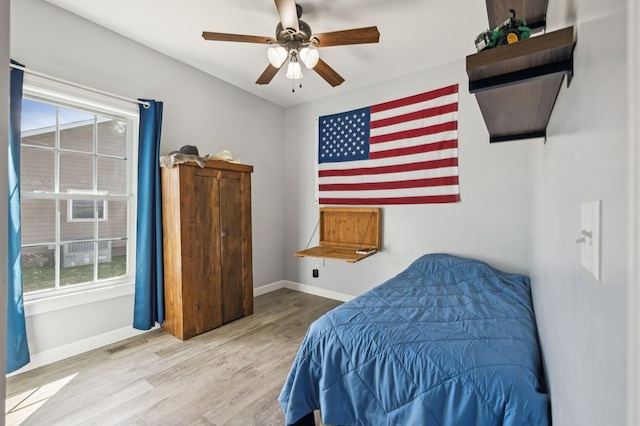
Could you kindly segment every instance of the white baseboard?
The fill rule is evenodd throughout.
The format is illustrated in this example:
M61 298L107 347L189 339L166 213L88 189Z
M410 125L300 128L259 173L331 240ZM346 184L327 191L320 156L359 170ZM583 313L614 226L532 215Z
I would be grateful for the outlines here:
M346 302L354 298L355 296L330 290L293 282L289 281L280 281L278 282L255 288L254 289L254 297L265 294L283 288L299 291L305 293L340 301Z
M148 332L149 330L141 331L128 326L120 329L115 330L85 339L54 348L38 353L30 354L31 361L24 367L6 376L9 377L18 374L70 357L98 348L105 346ZM159 327L157 324L152 330Z
M8 377L18 374L73 356L98 348L112 344L147 332L134 329L131 327L125 327L116 330L54 348L38 353L31 354L31 362L24 367L6 376ZM345 302L351 300L354 296L342 293L284 280L254 288L254 297L266 294L282 288L286 288L302 292ZM157 324L154 329L159 327Z
M253 296L255 297L263 295L277 290L283 288L285 288L285 285L286 281L280 281L258 287L253 288Z

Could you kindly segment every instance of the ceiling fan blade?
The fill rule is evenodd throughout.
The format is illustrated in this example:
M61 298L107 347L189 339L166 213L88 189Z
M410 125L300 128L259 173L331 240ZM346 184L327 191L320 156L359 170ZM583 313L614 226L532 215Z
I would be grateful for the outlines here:
M318 40L317 47L323 47L360 44L374 43L378 43L379 41L380 34L376 26L362 28L315 34L311 37Z
M332 86L335 87L341 84L346 80L342 77L322 59L319 59L317 65L312 69L315 71L326 81Z
M284 29L290 29L297 34L299 30L297 9L296 7L295 0L274 0L280 19L280 21Z
M274 77L276 75L280 68L274 67L273 65L269 64L268 65L256 82L256 84L260 84L264 85L269 84Z
M277 41L273 38L264 36L258 36L237 34L221 33L215 32L211 32L203 31L202 36L205 40L214 41L244 42L250 43L267 44L274 43Z

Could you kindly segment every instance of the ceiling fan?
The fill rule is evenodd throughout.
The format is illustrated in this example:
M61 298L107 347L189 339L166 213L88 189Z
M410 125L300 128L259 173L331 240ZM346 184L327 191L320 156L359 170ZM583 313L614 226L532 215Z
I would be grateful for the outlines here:
M312 69L333 87L340 85L345 80L337 72L321 59L317 48L333 46L373 43L378 43L380 34L376 26L314 34L308 24L300 19L302 12L302 7L293 0L274 0L280 19L276 29L276 38L271 37L211 32L203 31L202 36L205 40L256 43L270 46L267 51L269 63L255 84L269 84L283 65L288 62L286 77L294 80L302 77L301 61L307 68Z

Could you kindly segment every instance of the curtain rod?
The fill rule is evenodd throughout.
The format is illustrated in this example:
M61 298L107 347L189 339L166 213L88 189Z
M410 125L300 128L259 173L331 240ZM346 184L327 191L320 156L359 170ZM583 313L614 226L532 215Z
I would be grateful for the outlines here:
M135 103L142 105L146 108L150 108L150 103L146 101L142 101L135 99L129 98L111 93L87 86L42 73L10 62L10 67L21 70L27 73L39 76L47 79L79 88L125 101Z

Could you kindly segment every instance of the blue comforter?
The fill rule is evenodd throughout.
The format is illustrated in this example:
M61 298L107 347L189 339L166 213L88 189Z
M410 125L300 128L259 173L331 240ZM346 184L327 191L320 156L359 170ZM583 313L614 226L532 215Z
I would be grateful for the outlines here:
M542 368L528 277L501 272L480 261L441 254L424 255L394 278L329 312L311 325L298 352L279 399L288 424L294 423L311 411L320 409L325 425L545 425L550 423L549 398L545 392Z

